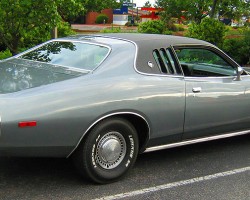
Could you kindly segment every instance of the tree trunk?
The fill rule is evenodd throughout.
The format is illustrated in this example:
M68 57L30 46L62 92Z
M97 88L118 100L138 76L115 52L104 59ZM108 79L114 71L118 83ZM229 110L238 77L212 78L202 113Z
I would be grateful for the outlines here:
M218 2L218 0L213 0L213 3L210 15L211 18L214 18L215 16L216 6Z

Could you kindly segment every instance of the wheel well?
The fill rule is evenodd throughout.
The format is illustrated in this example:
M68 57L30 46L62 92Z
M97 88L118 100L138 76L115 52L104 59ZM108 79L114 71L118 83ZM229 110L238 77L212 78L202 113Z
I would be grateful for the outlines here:
M146 143L148 142L149 138L149 126L145 119L136 115L130 114L123 114L119 115L115 115L117 116L125 119L129 121L135 128L138 134L139 144L139 153L142 153L145 149Z
M101 121L105 119L116 117L119 117L125 119L131 123L134 127L136 130L138 134L139 144L139 153L142 153L145 149L147 143L149 139L149 134L150 130L148 122L142 116L132 113L118 113L120 114L116 114L110 115L101 119L95 123L88 129L80 140L79 142L73 150L67 157L69 157L74 153L76 149L78 149L79 144L83 141L85 136L92 130L95 125L96 125Z

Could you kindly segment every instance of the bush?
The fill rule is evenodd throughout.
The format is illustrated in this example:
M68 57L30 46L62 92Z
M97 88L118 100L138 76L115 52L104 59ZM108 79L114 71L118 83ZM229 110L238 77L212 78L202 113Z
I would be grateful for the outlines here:
M190 26L186 35L186 36L199 39L204 40L220 47L222 47L225 35L227 30L225 25L221 22L215 19L209 18L204 18L200 24L196 24L194 23Z
M184 31L184 27L182 25L171 23L173 22L169 22L167 25L168 30L175 32L182 31Z
M173 32L169 30L165 30L162 34L167 35L172 35L173 33Z
M67 36L76 34L71 28L70 24L66 22L60 22L58 25L58 37L65 37Z
M139 24L138 28L138 32L140 33L144 33L159 34L163 34L165 30L166 32L166 27L164 22L160 20L152 20L154 21L150 21L144 22Z
M183 26L184 25L179 24L178 25L174 25L177 27L178 31L184 31L185 30Z
M5 59L12 56L12 55L9 49L8 49L4 51L0 51L0 60Z
M250 27L250 21L248 20L249 21L245 22L244 26L246 27Z
M250 30L246 30L244 33L244 37L240 38L236 38L226 39L223 45L223 50L237 62L242 65L250 64L250 58L249 54L250 50Z
M101 24L109 22L108 21L108 16L105 14L101 14L99 15L98 15L95 22L98 24Z
M110 28L112 29L107 28L100 31L100 32L105 33L121 33L121 28L120 27L116 27L114 28Z
M138 26L138 23L135 22L133 25L130 21L126 23L125 26L129 27L134 26Z
M45 30L41 31L39 28L35 28L28 34L24 35L24 36L21 40L18 50L18 52L21 52L35 46L51 39L51 30ZM64 37L66 36L75 34L75 32L71 29L70 25L66 22L61 22L57 24L57 27L58 37Z

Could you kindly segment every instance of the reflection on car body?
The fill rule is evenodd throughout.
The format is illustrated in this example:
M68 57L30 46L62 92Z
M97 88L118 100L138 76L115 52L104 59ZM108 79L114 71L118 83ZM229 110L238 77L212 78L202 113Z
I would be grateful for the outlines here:
M0 156L28 156L71 157L80 173L93 181L100 183L106 183L115 181L124 176L134 164L138 153L146 152L250 133L250 74L215 46L204 41L184 37L160 35L140 34L105 34L103 35L78 35L49 41L13 57L0 62Z

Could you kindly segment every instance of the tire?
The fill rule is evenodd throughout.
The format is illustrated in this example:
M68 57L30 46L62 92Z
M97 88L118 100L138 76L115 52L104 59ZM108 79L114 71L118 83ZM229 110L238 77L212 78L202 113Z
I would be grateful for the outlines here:
M97 183L110 183L116 181L125 175L134 164L136 160L138 152L138 137L136 131L134 127L131 123L124 119L120 118L109 118L111 119L106 119L97 124L88 134L78 148L73 157L75 165L82 175Z

